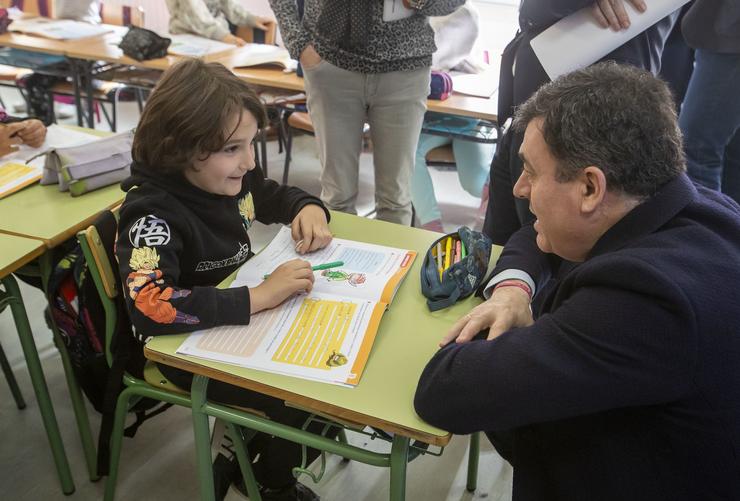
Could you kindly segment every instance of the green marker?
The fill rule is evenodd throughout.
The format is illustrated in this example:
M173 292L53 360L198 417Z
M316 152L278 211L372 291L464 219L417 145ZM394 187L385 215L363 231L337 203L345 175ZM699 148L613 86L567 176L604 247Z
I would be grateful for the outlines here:
M312 266L311 270L316 271L328 269L339 267L344 265L344 261L335 261ZM262 279L267 279L271 274L265 274Z
M461 259L463 259L467 254L466 247L463 241L461 240L460 239L461 247Z

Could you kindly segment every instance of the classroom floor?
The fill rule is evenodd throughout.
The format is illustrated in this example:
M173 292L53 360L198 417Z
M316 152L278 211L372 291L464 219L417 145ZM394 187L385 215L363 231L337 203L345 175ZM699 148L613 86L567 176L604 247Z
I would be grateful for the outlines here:
M66 400L67 391L59 355L51 343L51 335L43 320L44 298L39 292L22 284L22 292L54 404L77 489L73 495L64 497L61 493L38 410L9 310L0 314L0 340L12 365L28 405L25 410L17 411L5 381L0 382L0 481L3 500L101 500L104 482L91 483L87 478L86 469L71 407ZM190 415L186 409L173 408L143 425L136 437L125 441L117 491L119 500L138 500L198 499ZM423 456L413 461L408 468L407 497L410 501L463 500L483 499L507 501L511 499L512 470L483 438L479 471L479 488L472 494L465 490L468 437L455 437L441 457ZM308 479L302 479L327 501L361 500L370 501L387 499L389 478L386 470L351 462L342 464L337 457L329 456L326 474L317 486ZM479 201L461 189L455 170L430 168L446 229L451 231L464 224L470 226L478 225L477 212ZM319 167L313 136L299 136L295 141L289 183L318 195L320 188L318 179ZM363 154L361 158L360 192L357 211L362 215L373 208L372 154ZM273 141L268 148L268 174L275 179L281 180L283 158ZM118 127L122 130L135 126L138 117L135 103L122 103ZM278 228L255 225L250 233L255 249L259 249L272 238ZM0 94L9 109L21 100L15 89L1 88ZM365 436L350 434L350 442L364 444L367 440ZM92 426L97 430L98 414L91 409ZM237 500L243 498L232 489L226 499ZM367 444L372 448L383 448L386 444L374 442ZM61 122L75 124L74 118Z

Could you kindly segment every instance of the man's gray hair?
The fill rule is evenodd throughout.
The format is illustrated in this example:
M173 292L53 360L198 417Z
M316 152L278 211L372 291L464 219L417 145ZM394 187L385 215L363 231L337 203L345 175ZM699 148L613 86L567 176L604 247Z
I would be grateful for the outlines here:
M516 110L514 128L522 132L533 119L543 118L541 129L544 139L558 163L557 178L560 182L571 180L585 167L595 165L605 173L609 189L640 198L652 195L663 185L685 171L682 138L678 125L673 98L667 84L648 72L627 65L605 62L567 74L543 86Z

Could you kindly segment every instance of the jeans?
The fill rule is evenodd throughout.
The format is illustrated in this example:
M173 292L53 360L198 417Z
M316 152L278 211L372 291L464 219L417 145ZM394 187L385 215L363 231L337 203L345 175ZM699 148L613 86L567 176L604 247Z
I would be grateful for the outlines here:
M679 124L683 133L688 173L692 179L712 189L720 190L734 199L740 202L740 54L721 54L697 48L695 66L684 101L679 119Z
M413 170L415 153L426 107L426 97L429 91L430 71L428 67L410 71L400 71L376 74L363 74L346 70L323 60L313 67L303 68L309 112L315 129L321 164L321 199L331 209L354 214L358 188L359 161L362 145L363 125L369 123L372 142L375 179L375 200L378 219L407 225L411 223L410 179Z
M435 148L452 143L454 157L459 179L463 188L473 196L480 197L484 185L488 177L490 164L496 145L463 140L428 134L421 134L416 153L416 160L411 180L411 198L418 218L422 225L441 218L441 214L434 191L432 179L427 166L426 159L428 152Z

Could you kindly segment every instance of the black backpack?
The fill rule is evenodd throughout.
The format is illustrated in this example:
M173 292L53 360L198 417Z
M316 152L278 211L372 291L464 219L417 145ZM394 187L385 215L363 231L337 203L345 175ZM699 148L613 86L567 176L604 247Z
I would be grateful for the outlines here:
M117 301L118 321L111 345L112 365L108 365L105 352L105 313L95 284L91 276L81 248L74 238L61 247L47 288L51 314L69 354L74 377L88 400L102 416L98 447L98 475L107 475L110 451L109 444L117 399L123 388L123 375L126 370L135 377L142 378L145 361L142 342L134 336L123 301ZM126 437L133 437L142 422L172 406L156 400L142 397L129 411L136 414L136 421L123 432ZM116 229L116 219L110 211L105 211L94 223L104 242L111 242L109 259L111 258Z

